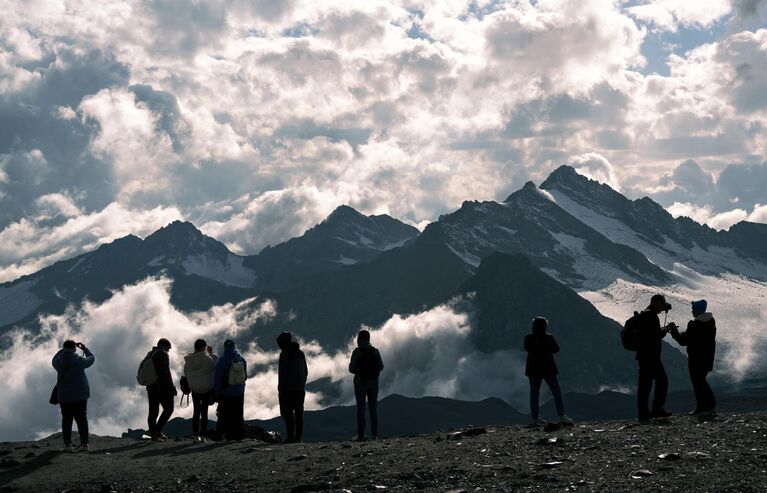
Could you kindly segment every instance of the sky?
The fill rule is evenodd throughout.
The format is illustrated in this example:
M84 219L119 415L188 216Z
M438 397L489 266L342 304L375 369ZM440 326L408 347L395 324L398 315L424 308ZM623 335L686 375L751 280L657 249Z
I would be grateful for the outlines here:
M5 0L0 21L0 281L8 281L130 233L143 237L174 219L187 219L240 254L251 254L302 233L343 203L366 213L386 213L421 227L467 200L501 200L529 179L539 183L556 167L566 163L634 198L649 194L676 215L687 215L721 230L743 219L767 223L767 0L695 0L381 1L213 0L101 1Z

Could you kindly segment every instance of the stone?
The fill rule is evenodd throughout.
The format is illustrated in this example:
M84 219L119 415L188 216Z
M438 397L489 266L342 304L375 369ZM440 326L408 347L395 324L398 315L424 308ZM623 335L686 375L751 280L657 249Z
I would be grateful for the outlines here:
M643 470L639 470L631 472L629 477L632 479L643 479L641 478L652 476L653 474L652 472L646 469L641 469Z
M552 461L542 464L541 463L541 468L546 469L553 469L558 467L564 463L560 461Z
M677 453L663 453L658 456L659 459L669 461L674 461L681 460L681 455Z
M487 429L483 427L475 427L453 432L447 434L447 439L452 440L481 435L487 433Z

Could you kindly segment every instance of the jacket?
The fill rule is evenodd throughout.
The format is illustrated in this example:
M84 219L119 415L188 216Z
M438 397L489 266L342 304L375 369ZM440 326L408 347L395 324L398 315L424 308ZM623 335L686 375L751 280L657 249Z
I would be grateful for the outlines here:
M162 396L174 396L178 393L175 387L170 369L169 355L163 350L157 347L153 347L150 353L158 378L154 384L147 386L148 392Z
M688 323L686 331L672 335L679 344L687 347L688 359L689 365L707 370L712 371L715 357L716 337L716 323L711 313L706 312L697 316Z
M528 353L526 362L525 375L529 377L538 378L545 378L558 375L558 369L553 355L558 352L560 349L554 337L550 333L545 332L541 333L534 333L526 335L524 339L524 350Z
M638 348L636 352L636 359L649 359L660 358L662 349L662 340L666 334L661 328L659 316L647 308L639 314L640 320L638 328Z
M230 385L224 382L224 377L228 375L228 371L234 362L244 362L247 373L247 363L241 355L234 347L225 347L223 355L217 361L214 377L214 396L222 395L227 396L239 396L244 395L245 389L245 384L234 385Z
M190 387L193 393L203 394L212 390L216 366L219 356L208 354L205 350L188 354L184 358L184 374L187 378Z
M354 376L354 382L358 383L366 381L378 381L379 375L384 367L380 353L377 348L368 343L364 343L355 348L350 359L349 370ZM371 374L363 375L364 369L362 363L368 357L372 363L372 369L374 370Z
M308 370L304 353L301 351L298 343L293 340L288 347L280 353L278 368L278 392L297 392L304 391L308 375Z
M85 358L76 354L76 349L70 349L64 348L57 352L52 361L52 366L57 370L58 390L58 396L59 402L66 403L80 402L89 399L90 393L89 383L85 373L85 369L93 365L95 361L95 357L89 349L84 350Z

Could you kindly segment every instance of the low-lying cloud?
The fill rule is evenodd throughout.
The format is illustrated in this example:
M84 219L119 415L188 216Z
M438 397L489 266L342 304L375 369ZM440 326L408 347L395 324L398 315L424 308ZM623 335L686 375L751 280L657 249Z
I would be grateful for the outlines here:
M183 355L191 350L194 340L203 337L219 352L225 338L248 339L246 330L254 324L274 317L278 308L269 300L252 298L239 303L216 306L207 311L183 313L170 304L170 281L162 278L150 278L115 292L111 298L102 304L86 302L78 307L70 307L63 316L42 316L40 333L17 329L5 335L3 345L8 348L0 358L0 372L8 377L0 381L0 391L7 399L0 412L0 437L5 440L29 439L53 433L59 429L59 408L45 404L56 377L50 361L64 340L71 338L85 343L95 354L97 363L87 371L91 389L89 418L93 434L118 435L129 428L146 428L146 395L134 379L139 362L160 336L172 341L171 363L176 383L183 370ZM471 345L469 316L459 311L454 304L446 304L419 314L404 317L396 315L379 327L371 329L373 343L380 349L386 367L381 376L381 396L396 393L415 397L431 395L474 400L496 395L521 407L524 384L522 375L523 361L519 352L480 353ZM240 350L249 363L251 373L246 392L245 415L250 419L278 416L277 373L278 350L272 339L257 339L241 345ZM303 343L309 366L310 381L327 378L336 383L340 393L331 397L309 391L306 404L308 409L353 403L352 378L348 371L349 356L355 345L354 334L350 334L349 343L345 350L330 354L314 341ZM177 408L174 416L191 417L191 408Z

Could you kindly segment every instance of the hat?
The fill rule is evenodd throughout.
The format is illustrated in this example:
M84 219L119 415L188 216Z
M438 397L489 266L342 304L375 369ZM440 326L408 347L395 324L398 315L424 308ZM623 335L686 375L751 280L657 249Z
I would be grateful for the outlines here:
M656 294L651 297L650 305L651 304L657 304L655 303L663 304L663 308L662 311L667 311L671 309L671 305L667 302L664 296L660 294Z
M693 311L697 313L705 313L707 308L707 301L705 300L697 300L699 301L695 301L691 302L692 310Z

